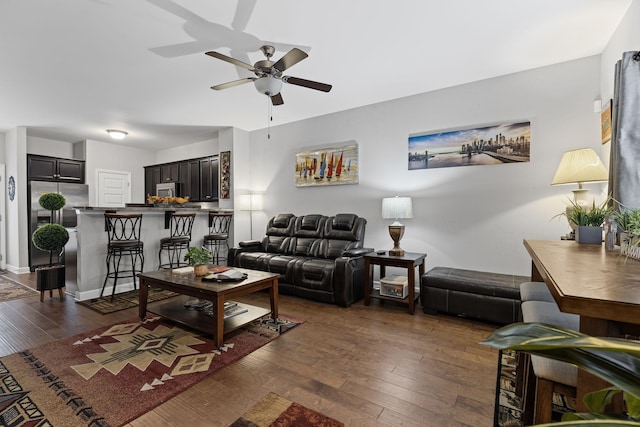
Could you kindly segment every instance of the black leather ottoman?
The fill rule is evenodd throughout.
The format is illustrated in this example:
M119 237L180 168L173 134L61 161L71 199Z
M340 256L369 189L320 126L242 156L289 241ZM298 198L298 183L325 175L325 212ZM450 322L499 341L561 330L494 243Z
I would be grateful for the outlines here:
M504 325L518 321L520 308L520 283L530 281L530 277L441 267L436 267L421 276L421 293L420 297L424 312L429 314L444 313L469 317L488 322Z

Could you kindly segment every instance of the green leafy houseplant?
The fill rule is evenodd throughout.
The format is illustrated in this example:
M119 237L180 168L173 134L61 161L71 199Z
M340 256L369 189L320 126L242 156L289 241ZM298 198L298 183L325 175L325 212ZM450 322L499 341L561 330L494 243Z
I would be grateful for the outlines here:
M194 266L194 270L195 274L199 276L207 274L207 267L209 262L212 258L211 252L204 248L190 247L187 252L184 256L184 261L188 261L189 265Z
M615 211L613 215L620 232L626 234L627 243L634 245L640 243L640 209L630 209L622 207Z
M612 338L598 338L567 329L551 325L538 323L514 323L497 330L481 343L502 350L511 349L570 363L594 375L611 383L613 387L587 394L584 399L585 406L592 412L564 414L562 422L553 424L555 426L618 426L639 425L640 417L640 342L631 340ZM626 410L623 414L603 414L604 409L618 392L623 394Z
M600 227L604 222L606 217L613 213L613 208L609 204L610 199L606 199L601 205L596 205L594 200L591 207L589 207L577 204L575 201L571 200L572 208L565 213L568 217L569 221L578 226L593 226Z

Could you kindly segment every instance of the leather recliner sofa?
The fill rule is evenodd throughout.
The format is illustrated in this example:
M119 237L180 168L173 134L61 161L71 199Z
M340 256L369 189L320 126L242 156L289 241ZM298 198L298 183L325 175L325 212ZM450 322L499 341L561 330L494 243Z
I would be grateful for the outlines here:
M330 217L316 214L300 216L289 214L279 214L269 220L264 239L240 242L238 247L229 249L227 265L237 267L271 272L279 274L279 292L285 294L289 294L346 307L364 296L364 254L374 250L363 248L366 220L354 214L338 214Z

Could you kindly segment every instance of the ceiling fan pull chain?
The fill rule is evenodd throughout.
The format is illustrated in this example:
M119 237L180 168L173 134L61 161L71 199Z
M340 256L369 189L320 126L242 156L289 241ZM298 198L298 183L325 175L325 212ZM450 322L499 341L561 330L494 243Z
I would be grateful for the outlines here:
M268 110L268 139L270 139L270 129L271 121L273 120L272 115L272 103L270 97L267 96Z

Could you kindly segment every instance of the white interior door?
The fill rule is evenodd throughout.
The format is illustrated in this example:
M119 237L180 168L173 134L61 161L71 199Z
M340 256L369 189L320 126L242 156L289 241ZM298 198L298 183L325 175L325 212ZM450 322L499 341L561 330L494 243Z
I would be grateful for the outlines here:
M130 203L131 199L131 173L123 171L101 170L96 170L98 187L97 191L98 197L98 205L101 207L123 207L126 203Z

